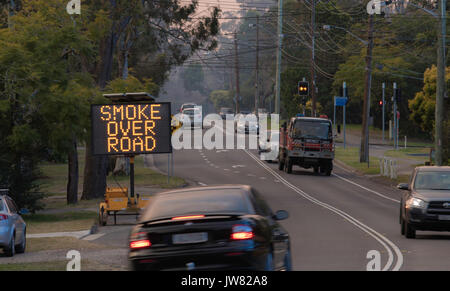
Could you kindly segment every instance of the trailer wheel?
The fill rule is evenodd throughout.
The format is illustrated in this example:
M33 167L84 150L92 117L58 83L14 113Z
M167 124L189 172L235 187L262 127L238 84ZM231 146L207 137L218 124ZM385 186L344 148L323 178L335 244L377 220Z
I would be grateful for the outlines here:
M99 213L99 225L104 226L106 225L107 221L107 214L106 214L104 209L103 206L102 206Z

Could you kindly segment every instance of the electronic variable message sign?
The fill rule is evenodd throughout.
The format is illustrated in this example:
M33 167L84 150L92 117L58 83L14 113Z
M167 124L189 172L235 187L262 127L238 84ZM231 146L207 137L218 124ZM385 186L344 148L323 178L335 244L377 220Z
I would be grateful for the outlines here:
M171 136L171 108L170 103L144 103L140 104L117 104L91 105L92 127L92 149L94 155L130 155L145 154L168 153L172 153Z

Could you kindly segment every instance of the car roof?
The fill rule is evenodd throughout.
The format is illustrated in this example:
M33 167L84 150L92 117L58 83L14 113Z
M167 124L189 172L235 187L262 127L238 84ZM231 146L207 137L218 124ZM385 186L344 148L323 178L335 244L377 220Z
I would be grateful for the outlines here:
M432 172L441 171L446 172L450 171L450 166L420 166L415 168L417 169L415 170L422 171L428 171Z

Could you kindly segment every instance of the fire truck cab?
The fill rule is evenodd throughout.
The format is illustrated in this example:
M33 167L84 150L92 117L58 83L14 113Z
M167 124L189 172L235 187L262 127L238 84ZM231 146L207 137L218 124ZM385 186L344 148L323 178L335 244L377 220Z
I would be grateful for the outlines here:
M330 176L333 168L334 150L332 123L326 116L320 118L304 117L297 117L291 118L289 122L284 124L280 130L279 170L283 170L287 173L292 173L292 168L295 165L308 169L313 168L315 173L321 173Z

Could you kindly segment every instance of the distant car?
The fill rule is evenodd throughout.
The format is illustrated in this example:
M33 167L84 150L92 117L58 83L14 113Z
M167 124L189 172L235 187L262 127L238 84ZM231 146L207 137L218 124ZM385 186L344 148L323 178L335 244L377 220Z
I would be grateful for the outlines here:
M191 109L197 107L198 105L194 103L186 103L182 104L182 105L180 109L180 113L181 113L186 109Z
M9 196L5 195L0 195L0 248L3 248L4 254L9 257L15 256L15 253L24 253L26 246L26 224L20 215L17 207L13 200Z
M400 215L401 233L408 238L416 238L416 230L429 231L450 231L450 167L424 166L415 168L409 184L399 184L398 189L407 190L403 195L401 201Z
M198 128L202 128L203 126L203 121L202 112L200 108L195 107L195 108L184 109L182 113L183 117L182 116L182 121L184 125L189 125L190 123L190 127L193 128L197 127Z
M237 114L235 117L235 132L240 133L246 133L259 134L259 127L258 120L255 114L251 113L247 111L241 111L241 113Z
M133 270L287 270L291 270L291 260L289 235L277 221L288 218L288 213L282 210L273 214L270 208L258 193L249 186L233 185L223 185L177 190L159 194L152 197L147 207L143 211L138 223L132 230L129 241L129 260Z
M226 119L226 115L232 115L234 114L234 110L230 108L224 107L220 109L219 114L224 121Z

